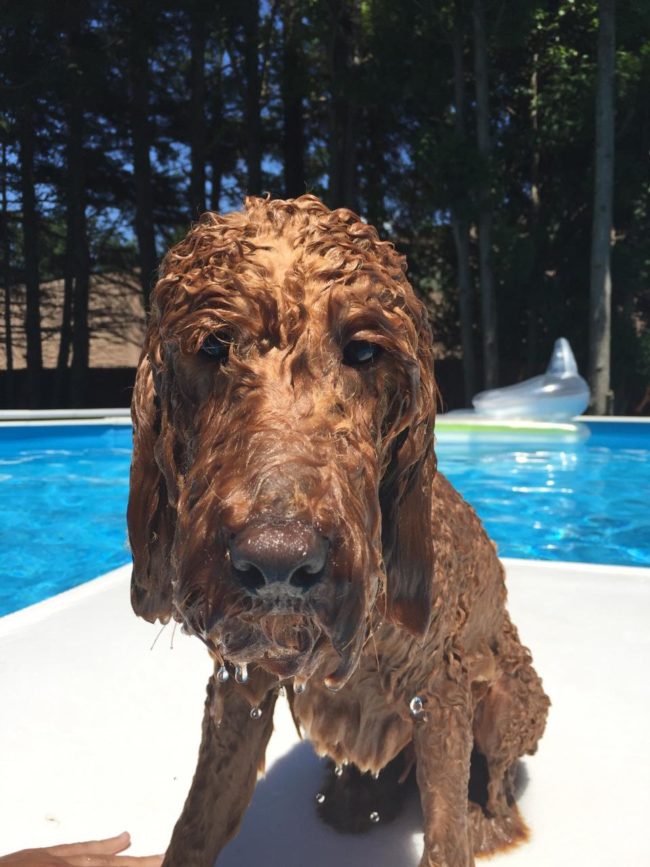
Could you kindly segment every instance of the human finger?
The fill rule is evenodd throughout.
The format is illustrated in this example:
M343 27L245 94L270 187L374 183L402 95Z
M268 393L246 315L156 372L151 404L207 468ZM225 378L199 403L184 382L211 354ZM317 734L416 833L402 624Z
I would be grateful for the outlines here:
M99 840L86 841L77 843L56 845L45 849L48 854L57 855L61 857L67 857L79 855L85 856L98 855L114 855L125 850L130 846L131 842L129 833L125 831L118 835L112 837Z
M133 856L111 855L93 854L91 855L73 855L65 859L65 864L71 867L160 867L163 861L163 855L151 856Z

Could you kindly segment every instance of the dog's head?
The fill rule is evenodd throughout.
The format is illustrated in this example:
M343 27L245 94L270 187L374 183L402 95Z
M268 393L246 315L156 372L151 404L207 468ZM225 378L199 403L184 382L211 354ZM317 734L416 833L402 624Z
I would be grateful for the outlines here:
M426 312L406 280L404 259L347 209L332 212L310 195L289 202L247 198L244 211L221 217L208 212L163 261L133 398L134 447L128 520L133 557L132 600L135 612L150 620L176 618L232 664L258 663L280 677L308 677L319 668L334 688L344 682L357 664L372 607L414 634L425 634L430 620L433 565L430 525L435 395L431 341Z

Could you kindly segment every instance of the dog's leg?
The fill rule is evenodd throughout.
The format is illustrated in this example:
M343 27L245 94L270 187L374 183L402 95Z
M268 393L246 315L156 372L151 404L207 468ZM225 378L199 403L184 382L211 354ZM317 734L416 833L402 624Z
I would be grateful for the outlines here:
M181 815L177 822L163 863L165 867L211 867L223 847L236 833L252 796L259 770L263 769L265 750L272 731L272 720L276 694L274 689L264 690L265 684L257 685L263 696L257 705L257 712L251 713L251 694L255 694L255 676L251 675L250 689L234 682L218 683L214 677L209 680L198 763L190 790ZM217 703L219 719L214 717Z
M491 687L476 709L474 724L474 736L477 749L486 757L489 774L487 808L488 813L493 816L509 816L512 795L509 775L517 759L525 754L533 754L543 733L550 703L543 689L541 680L534 669L529 650L521 645L515 628L506 616L503 633L499 642L499 663L504 673Z
M468 820L468 786L470 761L472 748L471 703L468 690L458 683L454 684L451 692L449 682L439 689L432 690L427 699L422 717L414 723L414 744L416 756L416 772L424 819L424 851L419 867L473 867L474 863Z

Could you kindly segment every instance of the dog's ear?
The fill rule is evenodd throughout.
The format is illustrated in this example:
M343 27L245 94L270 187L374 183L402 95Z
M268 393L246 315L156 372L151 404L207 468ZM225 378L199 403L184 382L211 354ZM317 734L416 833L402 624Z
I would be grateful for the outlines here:
M434 547L432 536L432 490L436 467L434 444L434 429L437 392L433 375L432 347L430 331L423 310L418 335L418 365L411 373L411 406L409 423L392 439L390 460L380 486L380 501L382 513L382 542L387 584L385 590L386 618L420 638L426 634L431 622L433 599Z
M175 508L170 501L167 482L157 460L161 450L161 402L156 390L149 350L145 347L137 372L132 402L133 450L130 477L130 489L127 516L129 539L133 557L133 568L131 584L131 600L134 612L151 622L167 622L172 614L172 589L170 556L176 517Z

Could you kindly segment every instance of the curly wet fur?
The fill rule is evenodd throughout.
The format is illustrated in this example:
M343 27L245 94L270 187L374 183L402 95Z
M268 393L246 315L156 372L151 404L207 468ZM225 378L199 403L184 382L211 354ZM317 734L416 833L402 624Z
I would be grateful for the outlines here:
M176 618L208 645L217 667L229 667L229 681L210 680L197 774L166 856L165 865L210 865L239 825L263 760L277 688L285 682L294 717L319 751L338 763L351 762L360 773L377 773L399 757L415 766L425 821L424 865L472 865L474 851L487 852L526 836L514 804L513 775L517 757L534 752L545 725L548 699L507 615L503 568L475 513L436 470L433 433L436 400L431 339L426 312L408 284L404 259L349 210L330 211L312 195L287 202L248 198L243 211L223 217L207 213L163 260L133 400L134 446L128 519L134 562L131 598L136 612L150 620ZM320 579L300 598L268 600L243 588L230 561L231 540L263 523L286 534L311 532L327 542L327 560ZM373 363L356 366L342 363L345 346L354 339L380 347ZM484 798L467 801L472 753L485 766ZM209 335L218 335L230 348L224 364L200 351ZM245 685L233 679L234 667L247 665L251 677ZM408 705L417 694L424 709L414 717ZM350 792L350 801L366 805L367 797ZM264 709L260 720L250 716L252 706Z

